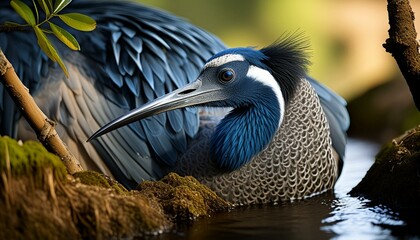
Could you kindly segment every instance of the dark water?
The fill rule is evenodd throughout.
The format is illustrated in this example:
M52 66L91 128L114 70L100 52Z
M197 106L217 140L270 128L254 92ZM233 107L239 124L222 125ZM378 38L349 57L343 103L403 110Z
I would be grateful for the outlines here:
M417 231L418 224L407 223L395 212L384 206L371 204L368 200L351 197L347 194L362 178L373 162L374 156L380 148L376 145L358 140L350 140L347 150L346 159L342 175L336 185L334 193L325 194L306 200L267 206L257 206L232 210L231 212L216 214L210 218L200 219L184 229L179 229L175 232L150 238L155 239L275 239L358 239L420 239L419 231Z

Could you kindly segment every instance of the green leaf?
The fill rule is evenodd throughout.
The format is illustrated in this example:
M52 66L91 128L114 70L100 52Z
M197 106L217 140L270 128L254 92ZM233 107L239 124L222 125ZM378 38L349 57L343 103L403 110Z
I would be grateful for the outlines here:
M12 0L10 3L10 4L15 11L30 25L33 26L36 24L35 18L33 13L29 6L19 0Z
M49 23L51 29L56 37L71 49L74 50L80 50L80 47L75 37L68 32L62 28L50 22Z
M52 14L53 10L53 0L43 0L41 1L45 2L48 7L48 8Z
M47 18L51 13L52 9L52 4L50 0L37 0L38 3L42 9L46 14Z
M32 3L34 7L36 16L36 21L38 24L39 20L39 14L37 6L34 0L32 0Z
M37 38L38 42L38 44L40 47L47 55L51 60L56 61L56 60L51 52L50 47L49 49L48 45L51 44L47 37L38 26L36 26L33 28Z
M63 9L73 0L56 0L55 4L54 5L54 11L52 12L56 13L60 12Z
M69 74L65 65L63 61L59 55L57 51L51 42L42 30L37 26L35 26L34 29L38 42L38 44L40 47L47 55L50 59L58 63L64 72L67 78Z
M77 13L69 13L65 14L58 15L58 16L61 20L69 26L80 31L91 31L95 29L96 27L96 21L92 18L86 15Z

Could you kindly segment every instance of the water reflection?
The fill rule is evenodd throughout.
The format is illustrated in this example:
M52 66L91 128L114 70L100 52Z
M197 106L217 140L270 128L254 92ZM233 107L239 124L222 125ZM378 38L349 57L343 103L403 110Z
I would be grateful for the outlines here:
M258 206L236 209L228 213L221 213L214 216L196 221L186 229L158 236L158 239L215 239L219 240L226 239L341 239L394 239L395 229L400 231L399 237L414 237L407 234L406 223L400 219L398 214L383 206L376 206L370 203L369 200L352 197L347 194L362 178L373 162L374 156L380 148L376 144L350 139L347 151L345 164L342 175L336 185L334 193L329 193L306 200L269 206Z
M321 229L325 231L334 233L335 235L334 239L393 239L391 230L383 226L401 226L405 225L404 221L400 220L397 214L393 212L388 208L384 206L370 206L369 201L347 196L345 197L334 201L332 206L334 210L331 212L331 216L323 220Z
M239 239L243 240L252 239L328 239L334 236L332 232L320 230L320 224L322 219L328 217L331 210L331 203L334 199L333 193L316 197L308 201L302 201L269 206L265 205L236 209L228 213L221 213L208 218L202 219L196 222L187 230L169 234L159 239L214 239L218 240L229 239Z
M373 144L361 141L350 140L347 150L346 164L343 170L343 175L336 184L335 193L336 199L331 203L332 210L329 217L323 219L321 229L328 232L335 233L333 239L397 239L392 234L391 229L396 226L404 226L407 224L401 220L399 214L394 212L388 207L381 205L376 206L370 203L371 200L352 197L347 194L363 177L373 162L374 156L379 150L378 146Z

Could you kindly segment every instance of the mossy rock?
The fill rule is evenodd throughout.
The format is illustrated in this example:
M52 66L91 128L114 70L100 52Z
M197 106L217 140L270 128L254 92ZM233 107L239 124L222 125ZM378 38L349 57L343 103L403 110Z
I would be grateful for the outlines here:
M109 177L97 172L93 171L80 171L82 172L77 172L72 176L79 180L82 184L93 186L97 186L110 189L113 189L119 193L127 193L128 191L126 188L116 181L112 179Z
M162 206L166 214L179 221L192 220L198 217L204 216L208 216L215 212L228 210L233 206L215 194L214 192L194 178L190 176L182 177L175 173L170 173L159 181L147 181L140 183L137 189L140 193L156 199Z
M375 162L362 180L350 193L352 196L363 196L368 198L373 201L381 203L402 210L420 210L420 126L417 127L407 132L402 136L391 141L392 142L383 147L376 157Z

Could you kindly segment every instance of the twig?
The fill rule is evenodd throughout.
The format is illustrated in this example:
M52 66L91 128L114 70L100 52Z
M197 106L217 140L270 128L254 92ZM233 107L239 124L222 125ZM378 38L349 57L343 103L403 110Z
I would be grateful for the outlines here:
M388 5L387 5L390 29L389 30L389 37L383 45L387 52L389 52L395 59L408 85L414 100L416 107L420 112L420 61L419 44L416 39L417 35L414 24L414 14L410 5L409 0L388 0Z
M7 32L24 31L29 31L33 29L27 26L16 25L6 24L0 24L0 32Z
M11 64L7 59L3 52L0 49L0 74L1 76L0 81L5 87L25 118L36 133L38 138L45 147L51 152L59 156L62 160L70 174L83 170L79 162L64 144L58 135L54 127L55 123L46 117L46 116L37 105L26 87L22 83Z

